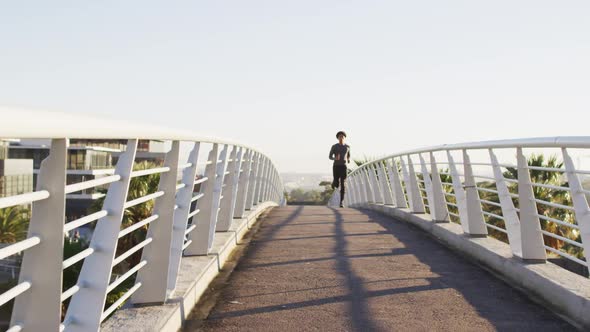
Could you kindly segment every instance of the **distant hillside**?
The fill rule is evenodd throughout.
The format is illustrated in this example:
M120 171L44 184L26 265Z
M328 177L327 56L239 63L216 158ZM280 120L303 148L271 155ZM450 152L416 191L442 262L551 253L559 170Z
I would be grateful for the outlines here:
M285 189L288 191L299 188L306 190L322 190L325 188L318 186L321 181L331 180L332 176L330 174L312 173L282 173L281 177L285 186Z

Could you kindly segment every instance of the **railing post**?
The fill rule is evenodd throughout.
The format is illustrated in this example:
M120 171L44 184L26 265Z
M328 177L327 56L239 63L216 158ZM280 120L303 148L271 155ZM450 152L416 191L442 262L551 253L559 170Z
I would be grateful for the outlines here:
M369 172L371 183L373 189L375 201L376 204L383 204L384 202L382 191L380 187L376 172L376 167L373 163L367 167Z
M424 213L424 204L419 189L416 176L411 158L408 154L407 158L408 160L408 166L409 172L406 168L404 160L400 156L400 160L404 176L404 180L409 201L409 205L413 213Z
M471 236L484 237L488 234L483 214L479 196L479 192L474 178L469 155L465 149L463 151L464 175L464 185L466 197L466 202L468 218L467 219L468 229L467 233Z
M36 246L24 251L19 278L19 284L26 281L31 282L31 288L26 292L15 298L10 326L19 325L26 331L59 331L61 315L62 272L64 233L66 166L68 139L53 139L49 156L42 162L37 182L37 190L46 190L50 194L48 198L33 203L28 232L28 237L37 236L41 238L40 243Z
M439 172L438 171L436 160L434 155L431 151L430 155L431 167L431 180L433 197L433 201L431 208L431 214L436 222L449 222L450 220L448 208Z
M219 219L217 225L217 231L224 232L229 230L233 220L233 215L236 202L241 163L242 155L242 148L239 148L239 152L237 146L234 146L230 155L231 160L228 165L229 174L224 178L224 187L222 191L222 195L224 198L221 203L221 208L219 214Z
M388 166L389 177L393 195L395 200L395 206L398 208L407 208L408 206L401 182L401 181L397 164L393 157L391 160L391 165Z
M422 177L423 177L423 182L426 193L426 196L431 216L434 221L434 213L436 209L434 202L432 181L422 154L418 154L419 159L420 161Z
M522 244L520 222L507 185L506 184L502 171L497 158L493 150L494 149L489 149L489 153L492 166L502 213L508 236L509 243L512 252L514 256L522 257Z
M257 172L256 181L256 188L254 196L254 205L258 205L260 203L261 199L262 186L264 185L264 174L266 170L266 158L262 155L261 154L259 161L260 164Z
M358 205L364 203L362 190L364 190L362 187L361 183L359 181L360 177L358 172L353 176L353 180L355 184L356 196L356 200L355 205Z
M586 196L583 190L583 187L578 175L576 174L576 170L573 162L566 148L562 148L562 151L568 184L571 190L573 205L578 226L580 230L581 238L584 249L585 257L590 257L590 210Z
M178 207L174 214L170 254L170 258L168 270L167 287L169 292L175 289L183 251L185 237L185 233L187 229L188 217L190 212L194 189L200 147L200 143L196 141L188 157L188 161L191 165L187 168L183 170L181 183L184 185L178 192L176 196L176 204ZM206 169L211 167L207 164ZM196 220L195 216L192 220ZM197 201L197 206L200 204ZM201 188L204 188L202 184ZM198 200L206 198L204 197Z
M218 167L219 147L216 142L210 150L204 176L208 179L201 184L201 192L204 196L197 200L195 211L199 209L199 213L192 218L192 224L196 226L195 230L190 233L188 237L189 245L184 251L185 255L208 255L208 242L210 222L212 218L214 201L216 199L215 194L217 180L216 171Z
M356 181L354 176L350 176L350 183L348 187L351 189L347 190L351 193L350 198L346 203L348 205L352 206L358 203L358 186L356 185Z
M268 169L267 167L266 179L266 183L264 187L264 189L263 202L270 200L269 195L271 186L272 172L272 163L270 159L267 159Z
M168 172L160 174L160 179L158 187L158 191L164 191L163 196L157 198L154 204L153 216L158 216L156 220L150 224L148 231L147 238L153 238L152 243L143 249L141 261L146 261L147 265L137 273L137 282L142 284L142 287L132 296L132 303L162 303L166 300L167 294L167 289L168 269L170 261L170 253L172 241L172 235L174 219L174 210L176 191L176 186L179 163L180 141L173 141L170 151L166 154L164 166L169 168Z
M449 164L449 171L451 175L452 186L454 191L460 222L464 232L468 234L469 228L467 220L468 220L467 206L465 192L464 188L453 157L450 151L447 151L447 157Z
M249 186L250 173L252 166L252 160L253 154L252 150L247 150L241 164L239 176L238 192L236 202L236 206L234 210L233 218L243 218L246 206L246 202Z
M253 152L251 159L251 171L249 177L249 184L246 202L246 210L250 210L253 208L255 197L256 192L256 188L258 185L258 180L259 162L259 153Z
M276 201L278 205L280 198L279 189L281 180L277 169L275 167L274 172L274 176L275 180L273 189L274 193L274 201Z
M272 164L271 160L267 158L267 163L266 182L263 191L264 192L262 200L262 202L268 201L269 199L269 192L271 184Z
M379 173L378 175L381 182L382 193L384 200L384 204L387 205L393 205L394 203L391 189L390 188L385 169L386 162L385 161L381 161L377 164L377 168Z
M541 232L540 221L537 215L537 209L528 166L527 160L523 153L522 148L517 148L517 162L519 209L522 243L522 258L526 260L546 262L546 254L543 237Z
M132 171L137 147L137 139L129 139L127 145L126 151L120 156L115 169L115 174L122 178L118 181L110 184L103 206L104 210L108 211L108 215L98 220L90 244L90 248L94 249L94 253L86 258L83 264L78 280L79 291L72 296L65 320L66 330L71 331L99 331L101 320L114 260L121 225L125 209L124 205L127 198L130 181L130 175Z
M372 186L369 173L369 167L366 167L360 170L362 171L364 178L364 182L367 195L367 202L365 203L374 203L376 202L374 192Z

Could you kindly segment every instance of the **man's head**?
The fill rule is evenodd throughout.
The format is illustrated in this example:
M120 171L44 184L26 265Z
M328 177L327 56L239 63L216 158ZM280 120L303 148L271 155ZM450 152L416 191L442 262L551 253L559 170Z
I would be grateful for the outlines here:
M344 131L340 131L336 134L336 138L340 141L339 142L342 144L344 140L345 136L346 138L346 133Z

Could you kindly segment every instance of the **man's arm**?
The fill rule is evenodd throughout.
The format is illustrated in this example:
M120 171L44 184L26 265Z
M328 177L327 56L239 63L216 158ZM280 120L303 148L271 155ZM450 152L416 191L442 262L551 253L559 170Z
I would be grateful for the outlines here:
M350 146L348 146L347 157L347 162L350 163Z
M329 158L330 160L334 160L334 146L332 146L329 153Z

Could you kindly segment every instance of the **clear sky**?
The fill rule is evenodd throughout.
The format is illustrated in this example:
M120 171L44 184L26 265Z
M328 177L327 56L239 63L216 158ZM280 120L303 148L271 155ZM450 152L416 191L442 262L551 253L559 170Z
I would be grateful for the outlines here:
M493 139L561 135L590 135L590 1L521 0L517 1L438 0L398 1L351 0L147 1L22 1L4 1L0 6L0 105L36 108L91 114L193 130L198 134L241 140L268 153L282 172L331 172L328 152L338 130L347 131L353 157L378 156L421 146Z

